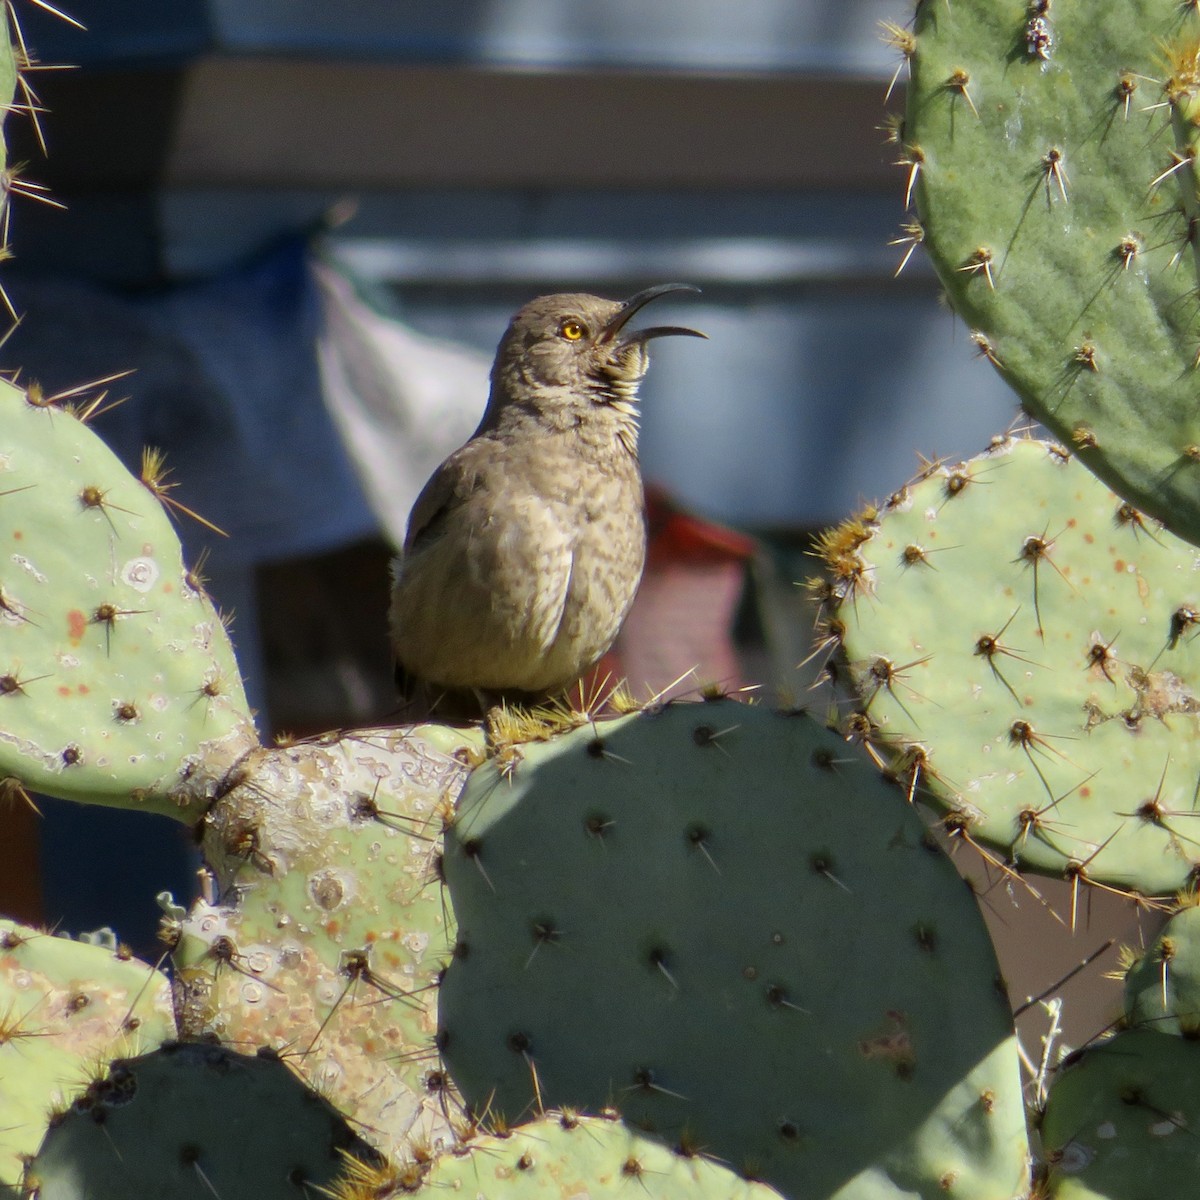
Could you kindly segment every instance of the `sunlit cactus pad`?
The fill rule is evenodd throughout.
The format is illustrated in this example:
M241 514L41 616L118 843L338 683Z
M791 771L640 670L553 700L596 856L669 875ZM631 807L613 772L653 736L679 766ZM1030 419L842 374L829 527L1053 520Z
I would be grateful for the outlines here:
M632 1193L647 1200L780 1200L779 1193L764 1184L748 1181L698 1151L687 1156L628 1128L616 1118L586 1117L569 1111L549 1113L516 1128L475 1137L456 1153L440 1155L427 1165L380 1169L365 1165L352 1167L334 1200L395 1200L414 1193L433 1197L451 1195L483 1200L559 1200L587 1197L591 1200L627 1200Z
M1084 1051L1077 1061L1063 1069L1051 1088L1041 1126L1044 1159L1048 1164L1048 1179L1037 1194L1051 1200L1137 1200L1142 1197L1184 1197L1195 1193L1198 1165L1196 1131L1200 1126L1200 1045L1159 1032L1133 1030Z
M84 1093L52 1121L44 1142L28 1169L24 1184L41 1200L141 1200L151 1196L179 1200L214 1196L278 1200L324 1195L340 1174L350 1154L371 1162L373 1154L326 1100L305 1088L285 1063L273 1057L241 1055L215 1044L173 1043L142 1057L117 1060L96 1074Z
M842 719L848 735L869 738L913 791L928 795L945 811L947 829L1025 867L1161 895L1185 885L1200 860L1200 741L1196 735L1200 704L1200 580L1197 551L1142 517L1058 448L1037 441L1000 439L988 453L961 465L939 467L893 497L881 512L828 533L823 549L835 578L825 624L829 642L842 641L843 667L857 694L857 711Z
M979 349L1017 390L1025 406L1124 496L1193 541L1200 541L1200 327L1196 109L1200 80L1200 7L1170 0L921 0L911 32L895 28L893 41L909 58L912 79L899 152L920 217L909 236L927 247L954 306L974 331Z
M18 66L15 48L9 35L8 19L0 27L0 97L3 97L6 104L12 99L18 80ZM0 139L0 170L7 170L8 157L6 139ZM7 204L7 187L4 194L0 197L0 211Z
M84 1090L98 1062L152 1048L174 1034L169 983L165 976L116 946L75 941L0 918L0 1195L20 1182L25 1157L33 1154L41 1143L51 1111L64 1106Z
M790 1195L807 1197L952 1197L1003 1200L1022 1194L1027 1146L1009 1006L974 899L897 790L836 736L808 717L724 702L670 707L580 729L475 770L447 840L445 871L460 935L440 996L441 1042L447 1065L474 1110L514 1122L542 1104L619 1109L627 1121L703 1152Z
M204 849L225 904L198 903L171 928L182 1036L215 1036L228 1044L296 1050L296 1068L306 1081L359 1120L367 1138L389 1149L413 1142L452 1141L453 1095L435 1051L437 983L454 941L452 914L438 874L442 822L467 777L466 750L482 740L480 733L429 724L413 728L366 729L253 752L244 757L205 820Z
M177 535L157 495L126 470L82 419L0 380L0 774L54 796L178 813L181 798L168 798L205 754L207 772L255 741L229 639L212 604L185 571Z

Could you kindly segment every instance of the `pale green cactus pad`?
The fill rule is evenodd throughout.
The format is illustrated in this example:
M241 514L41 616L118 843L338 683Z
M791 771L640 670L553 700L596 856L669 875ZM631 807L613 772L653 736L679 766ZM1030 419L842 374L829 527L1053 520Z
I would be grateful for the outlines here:
M1044 1190L1038 1193L1050 1200L1141 1200L1148 1197L1184 1197L1194 1193L1200 1161L1195 1132L1200 1125L1200 1045L1161 1033L1134 1029L1085 1051L1059 1074L1051 1089L1041 1127L1044 1160L1050 1165Z
M1181 1034L1193 1039L1200 1035L1200 908L1190 903L1170 918L1150 948L1132 963L1127 972L1125 982L1126 1018L1131 1025L1143 1025L1156 1032Z
M174 1034L169 984L164 975L118 948L58 937L0 918L0 1189L20 1183L24 1161L39 1148L51 1111L65 1107L84 1091L96 1069L111 1057L134 1054L155 1047Z
M0 380L0 690L0 777L13 777L34 790L69 799L139 808L193 820L201 809L206 788L243 751L256 743L230 642L213 606L184 570L178 538L156 494L129 473L83 420Z
M633 1194L656 1200L779 1200L779 1193L764 1184L746 1181L724 1166L697 1152L688 1157L626 1127L614 1116L604 1119L567 1112L552 1112L505 1132L475 1136L458 1153L441 1155L422 1168L378 1169L365 1164L351 1169L335 1200L393 1200L413 1193L432 1196L456 1195L478 1200L562 1200L571 1196L593 1200L626 1200Z
M211 903L200 901L173 931L181 1033L189 1037L215 1036L238 1047L265 1045L294 1055L295 1067L312 1086L356 1116L366 1136L398 1156L408 1143L427 1145L453 1141L451 1122L459 1110L435 1049L437 982L454 943L452 916L439 875L442 826L468 774L467 757L480 752L481 734L432 725L355 731L253 752L244 758L205 821L204 851L216 874Z
M1027 411L1048 426L1124 497L1194 542L1200 539L1200 244L1194 232L1199 218L1196 114L1200 89L1200 8L1177 0L921 0L911 32L896 28L893 41L910 59L911 82L899 153L919 215L908 236L926 247L955 308L974 332L979 350L1017 391Z
M24 1184L44 1200L138 1200L153 1196L176 1200L252 1197L256 1200L287 1200L318 1195L335 1183L350 1155L371 1161L372 1153L327 1101L307 1089L283 1062L272 1056L249 1057L213 1044L173 1043L151 1054L113 1062L64 1113L54 1120L39 1153L29 1167Z
M847 735L869 739L910 791L927 796L943 810L948 831L1024 868L1160 895L1184 886L1200 861L1200 821L1195 794L1200 761L1197 721L1200 710L1200 562L1197 551L1125 505L1078 462L1043 442L999 439L988 453L961 465L939 467L899 493L876 515L826 535L825 555L835 577L824 628L844 653L840 669L857 693L857 711L841 718Z
M6 104L13 98L18 78L18 65L9 33L7 20L0 28L0 97L4 98ZM7 169L7 147L5 139L0 139L0 170ZM7 203L8 192L6 187L0 199L0 212Z
M441 1043L448 1067L474 1110L515 1122L544 1104L617 1109L634 1125L690 1146L796 1197L1010 1199L1023 1193L1028 1148L1009 1006L975 901L898 790L831 733L807 717L725 702L676 706L588 726L474 771L447 839L445 872L460 932L440 993Z

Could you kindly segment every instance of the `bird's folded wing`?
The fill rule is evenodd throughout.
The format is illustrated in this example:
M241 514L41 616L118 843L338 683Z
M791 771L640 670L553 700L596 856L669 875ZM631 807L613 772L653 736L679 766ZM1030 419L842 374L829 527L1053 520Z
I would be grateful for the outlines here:
M469 444L449 457L426 482L414 504L409 520L404 547L405 556L410 554L431 538L439 535L449 514L469 496L475 485L476 472Z

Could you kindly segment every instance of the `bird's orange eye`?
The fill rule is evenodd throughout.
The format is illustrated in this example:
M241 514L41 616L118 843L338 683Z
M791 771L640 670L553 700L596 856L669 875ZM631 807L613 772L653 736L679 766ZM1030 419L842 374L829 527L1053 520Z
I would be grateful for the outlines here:
M560 336L567 340L572 341L580 340L586 336L587 331L583 323L576 319L572 318L568 318L562 322L559 328Z

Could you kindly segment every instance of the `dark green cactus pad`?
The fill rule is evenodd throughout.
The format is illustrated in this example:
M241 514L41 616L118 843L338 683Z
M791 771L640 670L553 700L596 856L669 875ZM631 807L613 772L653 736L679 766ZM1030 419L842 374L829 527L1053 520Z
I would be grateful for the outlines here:
M74 941L0 919L0 1195L6 1184L14 1187L20 1182L24 1161L40 1146L51 1110L63 1107L84 1090L89 1072L102 1062L155 1047L174 1034L169 984L164 975L115 946Z
M1126 973L1125 984L1126 1019L1132 1025L1144 1025L1157 1032L1181 1034L1193 1040L1200 1035L1200 908L1190 902L1170 918L1150 948L1134 960Z
M452 1140L451 1119L458 1111L436 1054L436 985L454 939L451 914L438 873L442 824L468 775L467 752L482 741L479 733L429 726L362 730L256 751L244 757L205 821L204 852L215 873L212 903L200 901L176 929L175 983L181 1033L194 1038L213 1035L239 1047L265 1045L293 1055L302 1077L359 1121L367 1137L401 1154L406 1142L429 1145Z
M1200 541L1200 255L1196 160L1197 130L1190 119L1200 85L1200 22L1196 5L1175 0L1059 0L925 0L917 5L913 40L896 39L909 56L911 79L900 157L908 170L920 220L912 235L925 244L954 306L975 333L977 344L1019 394L1026 410L1049 427L1120 494L1193 542Z
M476 1136L454 1154L441 1154L425 1167L378 1168L354 1165L334 1200L391 1200L414 1193L434 1196L457 1195L477 1200L563 1200L574 1197L596 1200L627 1200L632 1193L653 1200L778 1200L780 1194L766 1185L744 1180L726 1167L696 1152L688 1157L628 1128L614 1116L604 1119L556 1111L504 1132Z
M326 1100L306 1088L284 1063L273 1056L248 1057L214 1044L173 1043L149 1055L115 1061L55 1120L24 1181L40 1200L204 1200L252 1197L256 1200L289 1200L319 1194L336 1182L349 1154L371 1162L374 1155Z
M675 705L575 731L474 772L447 837L445 872L460 932L440 996L441 1041L451 1073L474 1109L515 1120L543 1105L616 1106L633 1125L698 1149L789 1194L811 1198L953 1197L1007 1200L1022 1193L1027 1147L1010 1012L975 901L900 794L830 732L808 718L734 703Z
M857 711L842 719L847 735L868 738L912 792L930 797L944 812L947 831L1021 867L1157 896L1185 886L1200 861L1200 824L1196 804L1200 743L1196 736L1200 701L1200 583L1194 550L1123 503L1078 462L1044 442L999 439L987 454L963 464L939 467L895 495L875 519L849 524L826 536L826 556L835 576L825 625L830 643L841 641L841 672L857 691Z
M1195 1131L1200 1125L1200 1045L1161 1033L1134 1029L1085 1051L1061 1071L1051 1088L1041 1126L1044 1159L1048 1164L1048 1177L1039 1195L1051 1200L1144 1200L1149 1197L1184 1197L1194 1193L1200 1160Z
M140 808L193 820L207 800L208 787L238 754L256 743L229 639L211 602L184 569L178 538L158 497L128 472L82 419L0 380L0 672L0 777L14 777L32 789L68 799Z

